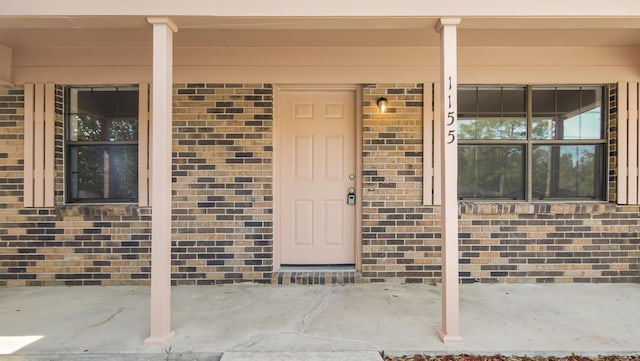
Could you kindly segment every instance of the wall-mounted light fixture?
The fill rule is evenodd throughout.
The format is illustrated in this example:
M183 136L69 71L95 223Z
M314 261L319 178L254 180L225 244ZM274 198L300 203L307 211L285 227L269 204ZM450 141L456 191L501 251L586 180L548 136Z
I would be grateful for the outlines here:
M382 97L378 98L376 103L379 109L380 114L381 113L385 113L388 105L388 101L385 97Z

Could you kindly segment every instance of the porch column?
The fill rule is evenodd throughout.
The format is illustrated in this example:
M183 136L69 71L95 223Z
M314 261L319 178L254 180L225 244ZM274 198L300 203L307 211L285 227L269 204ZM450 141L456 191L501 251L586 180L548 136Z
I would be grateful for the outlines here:
M152 167L151 204L152 208L151 243L151 295L150 318L150 335L145 341L145 345L154 345L163 344L169 341L175 336L175 332L171 331L171 229L171 169L172 147L172 100L173 34L178 29L169 18L154 17L146 19L153 25L153 72L152 95L152 146L151 155Z
M443 126L441 160L441 184L442 200L441 204L442 269L442 326L437 332L443 343L463 341L459 333L459 291L458 256L458 212L457 189L457 68L457 26L460 22L461 18L441 18L437 27L441 38L441 110Z

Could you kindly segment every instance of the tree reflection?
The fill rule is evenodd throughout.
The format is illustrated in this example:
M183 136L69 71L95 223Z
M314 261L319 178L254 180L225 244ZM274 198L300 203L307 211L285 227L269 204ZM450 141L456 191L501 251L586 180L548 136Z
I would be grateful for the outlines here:
M107 200L136 201L138 192L138 154L137 143L138 137L137 102L138 92L129 90L119 91L115 88L100 88L100 90L88 88L71 88L68 93L70 103L69 109L77 112L67 112L67 147L69 154L69 201L103 201Z

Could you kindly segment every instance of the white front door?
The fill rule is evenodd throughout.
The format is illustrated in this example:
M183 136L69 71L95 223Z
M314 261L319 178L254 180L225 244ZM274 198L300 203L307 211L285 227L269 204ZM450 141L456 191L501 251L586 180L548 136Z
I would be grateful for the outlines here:
M346 202L350 189L355 190L356 182L355 140L356 90L283 90L278 93L278 113L277 125L279 142L279 186L280 264L289 264L355 264L355 225L356 205Z

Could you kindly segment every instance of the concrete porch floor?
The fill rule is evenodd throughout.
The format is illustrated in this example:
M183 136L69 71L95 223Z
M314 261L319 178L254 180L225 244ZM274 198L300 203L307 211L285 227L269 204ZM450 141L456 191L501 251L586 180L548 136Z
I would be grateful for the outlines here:
M287 352L296 360L297 353L360 351L373 355L380 350L391 355L420 353L443 354L458 353L538 355L564 355L573 353L591 356L602 354L640 354L640 284L461 285L461 335L465 341L459 344L442 344L436 334L440 321L440 286L380 284L323 285L319 286L237 284L220 286L174 287L172 291L173 328L177 337L166 346L143 346L149 325L149 287L84 287L8 288L0 289L0 360L218 360L224 354L223 360L266 359L263 355Z

